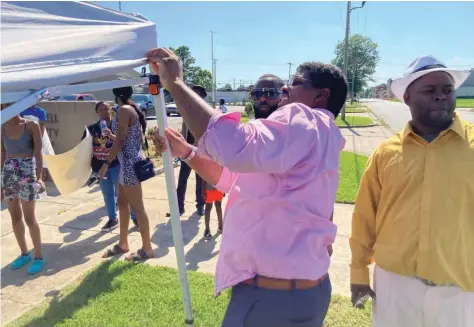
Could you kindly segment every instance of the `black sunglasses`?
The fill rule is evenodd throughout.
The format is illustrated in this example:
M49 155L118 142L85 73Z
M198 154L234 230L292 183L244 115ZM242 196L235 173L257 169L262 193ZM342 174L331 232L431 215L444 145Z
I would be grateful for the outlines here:
M251 95L254 100L257 100L264 96L268 99L271 100L275 99L281 96L282 92L279 90L272 88L268 89L264 88L260 89L255 89L251 91Z
M311 81L300 77L298 76L297 78L296 74L291 76L288 82L288 85L287 85L290 89L292 86L305 85L311 85Z

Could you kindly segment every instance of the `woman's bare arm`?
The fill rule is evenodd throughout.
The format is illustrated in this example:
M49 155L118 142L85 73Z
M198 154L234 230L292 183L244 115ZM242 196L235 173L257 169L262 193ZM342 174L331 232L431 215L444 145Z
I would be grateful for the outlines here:
M36 122L31 121L27 123L27 127L32 135L33 139L34 149L34 155L36 163L36 177L38 180L42 180L43 163L42 148L42 133L39 124Z
M132 116L132 111L125 107L120 107L118 110L118 129L115 135L115 139L107 160L108 162L112 162L116 158L118 153L123 146L125 142L126 136L128 129L130 120Z

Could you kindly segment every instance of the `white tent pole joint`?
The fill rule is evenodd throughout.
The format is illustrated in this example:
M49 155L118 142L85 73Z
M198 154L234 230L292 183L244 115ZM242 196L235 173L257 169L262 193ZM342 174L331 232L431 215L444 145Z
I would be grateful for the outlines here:
M176 253L176 257L183 302L185 314L185 322L186 326L193 327L194 323L187 273L181 224L177 198L174 172L173 159L170 150L163 152L163 161L170 213L170 219L172 227L173 239ZM160 136L165 137L164 131L167 126L167 119L165 102L163 88L159 80L159 76L150 74L149 79L149 86L150 92L154 97L156 115ZM167 149L170 149L169 141L166 140ZM153 71L151 64L149 68Z

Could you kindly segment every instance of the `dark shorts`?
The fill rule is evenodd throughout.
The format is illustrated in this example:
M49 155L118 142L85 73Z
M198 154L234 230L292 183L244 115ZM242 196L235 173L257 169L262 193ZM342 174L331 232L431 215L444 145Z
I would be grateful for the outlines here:
M259 327L263 326L274 327L321 327L328 310L331 296L331 283L329 277L325 277L318 286L308 289L302 290L294 289L289 291L283 290L273 290L261 288L251 285L240 284L233 287L231 298L221 327Z

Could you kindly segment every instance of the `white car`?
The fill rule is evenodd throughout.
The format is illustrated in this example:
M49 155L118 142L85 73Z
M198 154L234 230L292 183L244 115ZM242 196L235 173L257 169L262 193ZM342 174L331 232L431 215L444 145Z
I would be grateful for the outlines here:
M167 116L171 116L171 114L175 114L179 116L180 116L180 114L175 103L168 103L170 104L166 104L166 110Z

